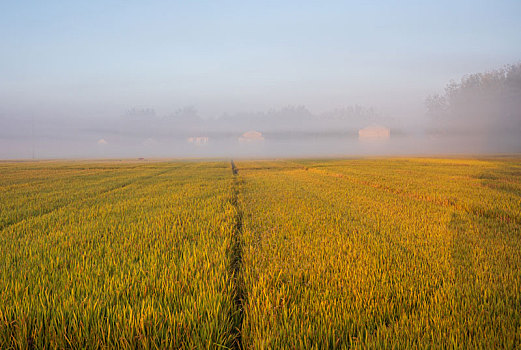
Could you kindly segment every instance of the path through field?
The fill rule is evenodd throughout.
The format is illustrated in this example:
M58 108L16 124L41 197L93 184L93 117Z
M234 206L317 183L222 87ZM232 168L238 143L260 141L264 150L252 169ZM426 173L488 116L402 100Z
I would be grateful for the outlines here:
M234 348L239 349L243 349L242 340L242 327L244 314L243 305L245 297L244 284L242 274L242 254L243 244L242 239L243 231L243 214L239 202L239 196L241 188L241 183L238 176L238 170L233 160L231 160L231 167L234 178L233 185L232 204L235 210L235 222L232 247L232 267L234 282L235 297L234 297L237 314L237 323L234 330L236 334L235 339Z
M515 348L521 345L521 158L493 158L471 159L405 158L323 160L215 161L81 161L0 163L0 348L17 347L229 348L242 349L275 348L458 347Z

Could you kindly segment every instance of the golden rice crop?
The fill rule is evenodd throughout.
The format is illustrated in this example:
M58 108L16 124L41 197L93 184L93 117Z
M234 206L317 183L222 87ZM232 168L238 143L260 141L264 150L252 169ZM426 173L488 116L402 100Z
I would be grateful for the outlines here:
M237 163L244 182L242 194L244 248L242 273L247 293L244 310L243 343L250 348L401 347L411 346L513 348L521 342L521 165L519 161L483 160L398 159L360 160Z
M225 161L133 162L129 161L5 162L0 164L0 347L115 348L281 348L452 347L515 348L521 344L521 159L492 157L467 159L407 158L317 160L239 161L231 165Z
M236 323L233 282L229 267L235 212L230 203L230 171L227 163L156 163L151 166L118 166L111 170L92 171L91 164L81 164L75 167L66 164L44 164L42 170L28 166L1 170L11 174L2 178L2 212L7 212L0 238L0 347L95 347L171 347L204 348L218 345L231 346L236 336L232 331ZM25 174L27 181L16 181ZM22 214L12 210L19 207Z

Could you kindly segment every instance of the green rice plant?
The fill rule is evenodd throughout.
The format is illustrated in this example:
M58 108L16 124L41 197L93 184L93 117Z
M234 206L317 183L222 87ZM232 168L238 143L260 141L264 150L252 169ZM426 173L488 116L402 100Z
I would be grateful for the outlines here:
M232 346L236 337L236 310L230 255L236 215L230 201L232 183L228 163L161 163L133 168L126 166L92 176L71 168L68 163L51 164L47 170L62 177L62 182L55 184L56 191L66 191L60 195L50 192L46 205L39 195L40 188L52 188L53 177L30 185L33 190L24 195L52 210L27 217L4 228L0 236L0 347L107 348L145 348L158 347L213 348L217 346ZM56 204L52 198L68 195L68 202Z

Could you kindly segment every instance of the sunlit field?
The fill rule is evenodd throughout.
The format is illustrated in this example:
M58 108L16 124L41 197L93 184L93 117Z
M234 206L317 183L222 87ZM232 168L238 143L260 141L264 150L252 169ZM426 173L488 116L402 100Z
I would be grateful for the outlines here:
M78 161L0 162L0 348L243 348L247 349L278 348L454 347L511 348L521 346L521 158L494 157L465 159L410 158L250 161Z

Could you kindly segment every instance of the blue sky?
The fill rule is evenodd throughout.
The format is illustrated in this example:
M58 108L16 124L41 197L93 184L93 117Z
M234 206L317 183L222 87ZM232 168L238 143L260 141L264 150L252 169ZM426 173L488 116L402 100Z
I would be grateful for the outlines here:
M417 111L426 95L441 90L450 79L458 79L464 74L492 69L521 60L521 1L260 1L256 2L236 1L20 1L0 2L0 113L27 113L34 110L73 116L84 113L101 116L137 106L152 107L162 114L186 105L196 106L205 116L212 117L227 111L262 110L292 104L302 104L319 111L357 103L374 106L391 114L406 110Z

